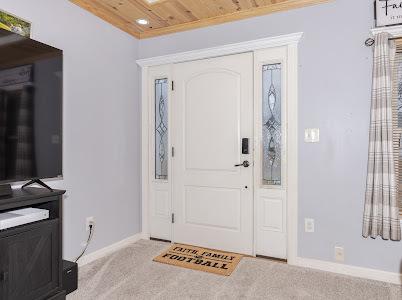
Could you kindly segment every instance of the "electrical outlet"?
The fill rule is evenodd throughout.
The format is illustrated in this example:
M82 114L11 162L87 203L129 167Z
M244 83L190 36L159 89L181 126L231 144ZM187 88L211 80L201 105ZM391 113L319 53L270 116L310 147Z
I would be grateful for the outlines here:
M309 233L313 233L315 230L315 228L314 219L306 218L305 219L305 232Z
M87 217L86 220L86 230L88 231L90 230L90 226L91 224L93 228L95 225L95 219L92 215L92 217Z
M342 247L335 247L335 260L339 262L344 262L344 248Z
M305 129L305 142L308 143L318 143L320 140L320 132L319 128L309 128Z

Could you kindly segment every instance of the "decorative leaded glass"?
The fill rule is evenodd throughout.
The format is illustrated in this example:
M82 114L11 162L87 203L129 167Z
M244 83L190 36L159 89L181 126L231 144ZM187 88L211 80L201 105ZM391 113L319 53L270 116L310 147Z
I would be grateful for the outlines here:
M168 78L155 80L155 179L161 179L166 180L168 177Z
M263 65L263 85L262 118L262 126L263 164L262 169L263 183L269 185L281 185L281 160L282 142L281 133L282 129L281 124L281 63L276 64Z

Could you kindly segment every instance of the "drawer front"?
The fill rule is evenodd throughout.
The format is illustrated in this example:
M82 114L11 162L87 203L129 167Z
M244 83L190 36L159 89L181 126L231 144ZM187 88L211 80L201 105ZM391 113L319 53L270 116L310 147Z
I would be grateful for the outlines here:
M25 232L23 227L18 229L14 235L10 235L0 238L0 251L1 255L0 266L0 273L3 279L0 283L0 299L25 300L40 299L60 286L60 263L59 235L60 233L59 220L55 219L37 223L30 226L26 226Z
M29 231L34 231L47 226L52 226L55 222L58 223L60 219L56 218L54 219L47 219L35 222L25 224L15 227L7 228L9 229L0 230L0 239L23 233Z

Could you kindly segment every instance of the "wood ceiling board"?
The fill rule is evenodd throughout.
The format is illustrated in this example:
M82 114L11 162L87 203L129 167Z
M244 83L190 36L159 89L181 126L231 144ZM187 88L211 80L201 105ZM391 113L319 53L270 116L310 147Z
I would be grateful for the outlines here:
M200 20L189 23L175 25L175 26L166 27L158 29L144 31L144 32L139 35L141 39L147 38L189 30L199 28L220 24L224 23L248 18L258 16L264 15L277 12L300 8L307 6L325 3L329 2L334 0L290 0L292 1L280 2L267 6L263 6L252 9L251 10L239 11L232 13Z
M119 10L121 8L114 7L114 5L110 4L108 0L101 1L95 0L83 0L90 4L101 18L106 19L115 20L119 27L122 27L126 31L136 30L137 31L142 31L145 29L134 21L136 20L131 20L124 17ZM142 11L137 13L142 14ZM107 21L110 22L112 21Z
M132 1L127 1L123 2L120 0L102 0L107 5L107 9L111 9L125 21L131 24L140 32L147 30L147 27L142 26L136 23L136 19L145 18L152 21L153 26L156 28L164 27L170 25L166 21L161 18L147 9L138 5Z
M201 19L206 17L205 12L199 10L200 4L199 2L190 1L186 0L175 0L188 10L192 16L193 16L197 19Z
M174 13L175 13L183 17L187 23L188 22L195 21L200 19L193 15L191 10L189 10L188 6L178 1L177 1L170 3L171 2L166 2L166 6L169 7L170 5Z
M121 29L138 38L146 38L208 26L214 25L286 10L294 9L316 4L326 3L335 0L163 0L150 4L145 0L69 0ZM150 24L145 26L137 25L136 20L140 18L144 18L149 20Z
M165 2L167 3L162 6L155 6L155 7L151 9L157 14L165 19L169 25L167 26L171 26L175 25L195 21L191 17L187 15L182 13L182 7L179 8L175 6L176 5L171 3Z
M140 34L143 29L138 26L134 24L129 25L127 21L121 18L120 16L113 12L104 8L103 6L96 2L91 0L70 0L70 1L84 9L88 11L109 23L130 34L139 39L140 38Z
M126 10L126 5L128 6L132 6L136 8L136 14L134 19L132 16L128 16L133 20L137 20L139 18L147 18L151 23L151 24L154 28L156 27L169 26L169 24L166 20L165 18L158 14L153 10L153 7L146 4L141 1L135 0L113 0L120 3L122 3L123 8L121 9ZM126 11L130 12L128 9Z

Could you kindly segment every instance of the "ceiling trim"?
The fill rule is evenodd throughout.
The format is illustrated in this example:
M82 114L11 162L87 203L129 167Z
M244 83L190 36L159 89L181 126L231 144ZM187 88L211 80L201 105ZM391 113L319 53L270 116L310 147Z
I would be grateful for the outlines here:
M214 17L176 25L145 31L140 33L140 39L150 38L153 37L178 32L190 30L203 27L215 25L238 20L264 15L277 12L289 10L314 5L331 2L336 0L291 0L291 1L276 3L271 5L254 8Z
M298 44L303 35L303 32L299 32L290 34L254 40L209 48L178 53L174 54L142 59L136 61L139 66L144 67L148 67L169 64L190 61L209 58L233 54L248 52L263 49L294 44Z

